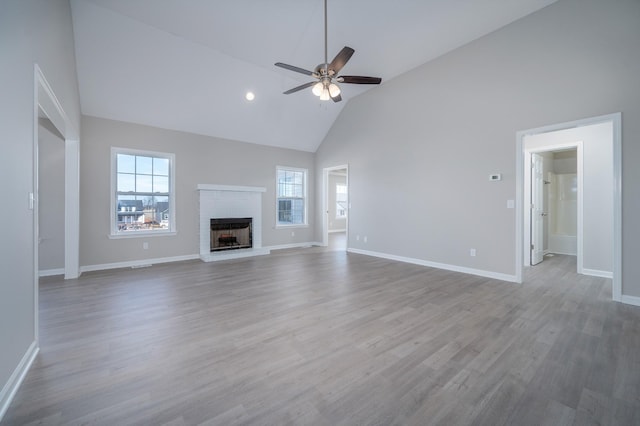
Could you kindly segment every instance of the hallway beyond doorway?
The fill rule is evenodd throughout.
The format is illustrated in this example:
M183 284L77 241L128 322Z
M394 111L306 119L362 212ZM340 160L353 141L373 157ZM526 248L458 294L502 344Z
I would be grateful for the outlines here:
M346 232L344 231L342 232L335 232L329 233L329 237L328 248L329 250L333 250L346 251L347 247L347 243Z

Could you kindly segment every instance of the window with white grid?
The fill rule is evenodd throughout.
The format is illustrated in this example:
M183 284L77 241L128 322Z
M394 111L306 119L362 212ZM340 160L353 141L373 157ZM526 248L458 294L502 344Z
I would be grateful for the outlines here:
M307 225L307 170L303 169L284 167L277 167L276 174L276 226L294 226Z

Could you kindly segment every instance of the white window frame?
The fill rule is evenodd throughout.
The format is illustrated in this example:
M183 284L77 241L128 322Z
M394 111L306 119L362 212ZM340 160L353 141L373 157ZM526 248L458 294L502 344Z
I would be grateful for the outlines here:
M285 166L276 166L275 181L275 228L303 228L308 227L308 170L309 169ZM302 172L304 176L303 192L304 208L304 222L299 224L283 224L278 222L279 212L279 204L278 173L280 170L296 172Z
M171 153L160 152L116 147L111 147L111 165L110 228L109 238L113 239L128 238L146 238L156 236L168 236L177 234L175 201L176 197L175 190L175 154ZM148 231L144 230L136 231L119 231L116 224L117 188L117 154L134 155L169 159L169 229Z

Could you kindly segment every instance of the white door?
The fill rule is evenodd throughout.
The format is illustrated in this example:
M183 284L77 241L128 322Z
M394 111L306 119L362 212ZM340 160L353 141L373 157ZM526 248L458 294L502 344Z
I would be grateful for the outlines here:
M544 251L543 243L544 235L544 229L545 203L544 197L543 156L533 153L532 157L531 182L532 186L531 195L531 265L539 264L543 261Z

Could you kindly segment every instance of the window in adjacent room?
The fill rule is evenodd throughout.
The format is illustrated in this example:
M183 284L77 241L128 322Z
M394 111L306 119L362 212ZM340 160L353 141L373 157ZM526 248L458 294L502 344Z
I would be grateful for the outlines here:
M111 236L153 235L171 233L175 232L174 173L174 154L112 148Z
M277 167L276 190L276 208L277 226L294 226L307 225L307 170L303 169L284 167Z
M345 218L347 214L347 185L339 182L336 186L336 218L339 219Z

